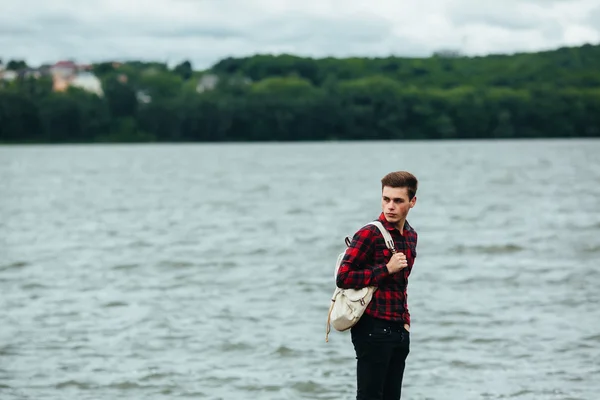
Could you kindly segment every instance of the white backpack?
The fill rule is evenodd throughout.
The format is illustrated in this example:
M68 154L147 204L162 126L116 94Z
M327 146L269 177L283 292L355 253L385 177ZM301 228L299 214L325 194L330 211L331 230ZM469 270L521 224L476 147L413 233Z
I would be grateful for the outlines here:
M377 288L373 286L357 289L344 289L337 287L332 296L327 322L326 333L326 341L327 343L331 324L337 331L344 331L349 329L356 324L363 314L371 300L374 292ZM379 221L373 221L366 225L374 225L379 229L383 236L387 247L395 254L396 252L393 240L390 234ZM345 251L338 255L333 279L337 279L337 274L342 260L345 255ZM345 242L348 247L350 244L350 239L346 237Z

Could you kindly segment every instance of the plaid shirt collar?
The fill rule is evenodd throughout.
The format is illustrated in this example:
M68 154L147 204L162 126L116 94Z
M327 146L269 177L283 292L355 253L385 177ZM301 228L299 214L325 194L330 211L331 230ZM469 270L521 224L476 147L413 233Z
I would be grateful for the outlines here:
M391 223L387 221L383 212L382 212L379 217L378 219L388 231L391 231L396 230L396 227ZM404 231L407 232L413 233L415 231L414 230L406 220L404 226Z

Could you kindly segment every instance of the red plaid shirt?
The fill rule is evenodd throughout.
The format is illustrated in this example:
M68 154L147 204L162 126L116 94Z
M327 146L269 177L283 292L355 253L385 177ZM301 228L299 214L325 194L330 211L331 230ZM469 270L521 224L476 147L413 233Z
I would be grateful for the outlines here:
M377 286L372 299L365 312L373 317L395 321L400 321L410 325L410 315L407 302L407 283L416 257L417 235L416 231L405 221L403 235L390 223L388 222L382 212L378 219L390 233L395 243L396 250L405 254L409 266L390 276L386 265L392 254L385 244L383 237L375 225L367 225L355 233L342 261L337 276L337 286L345 289L349 288L358 289L368 286Z

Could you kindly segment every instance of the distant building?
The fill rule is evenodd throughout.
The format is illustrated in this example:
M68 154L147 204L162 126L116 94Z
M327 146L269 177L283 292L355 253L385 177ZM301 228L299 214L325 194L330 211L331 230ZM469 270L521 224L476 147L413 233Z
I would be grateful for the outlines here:
M78 87L89 92L95 93L99 96L103 95L102 85L100 80L93 74L89 72L79 72L70 82L70 86Z
M137 101L144 104L148 104L152 101L152 97L145 91L137 91L136 94Z
M102 86L100 81L91 71L93 66L85 64L79 65L72 61L60 61L55 64L46 67L53 80L53 91L65 91L71 86L80 88L89 92L97 94L99 96L103 96Z
M17 70L17 75L19 79L28 79L32 78L34 79L38 79L43 76L42 75L41 71L39 69L31 68L25 68L18 71Z
M14 81L18 76L18 75L16 71L8 70L3 70L5 71L0 71L0 78L4 81L9 81L7 82Z
M38 69L38 70L43 77L51 77L52 75L51 71L52 65L46 64L42 64Z
M62 79L68 79L74 77L78 70L78 67L75 62L71 61L60 61L55 64L50 68L52 76Z
M219 82L219 77L213 74L208 74L204 75L200 78L196 87L196 91L199 93L206 92L204 91L214 90Z
M65 91L69 86L71 81L74 79L77 72L77 66L74 62L70 61L60 61L50 67L50 72L53 79L53 91Z

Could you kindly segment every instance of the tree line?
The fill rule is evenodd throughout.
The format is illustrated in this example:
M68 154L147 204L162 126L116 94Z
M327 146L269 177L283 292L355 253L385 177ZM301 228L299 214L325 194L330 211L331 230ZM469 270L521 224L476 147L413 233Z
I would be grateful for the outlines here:
M0 143L174 142L345 140L600 137L600 45L587 45L536 53L474 57L436 55L426 58L414 59L394 57L382 58L316 59L284 55L223 59L206 71L195 71L187 61L172 68L160 63L132 62L117 64L110 62L95 64L92 69L102 82L103 95L99 96L77 88L55 93L50 78L22 78L0 86Z

